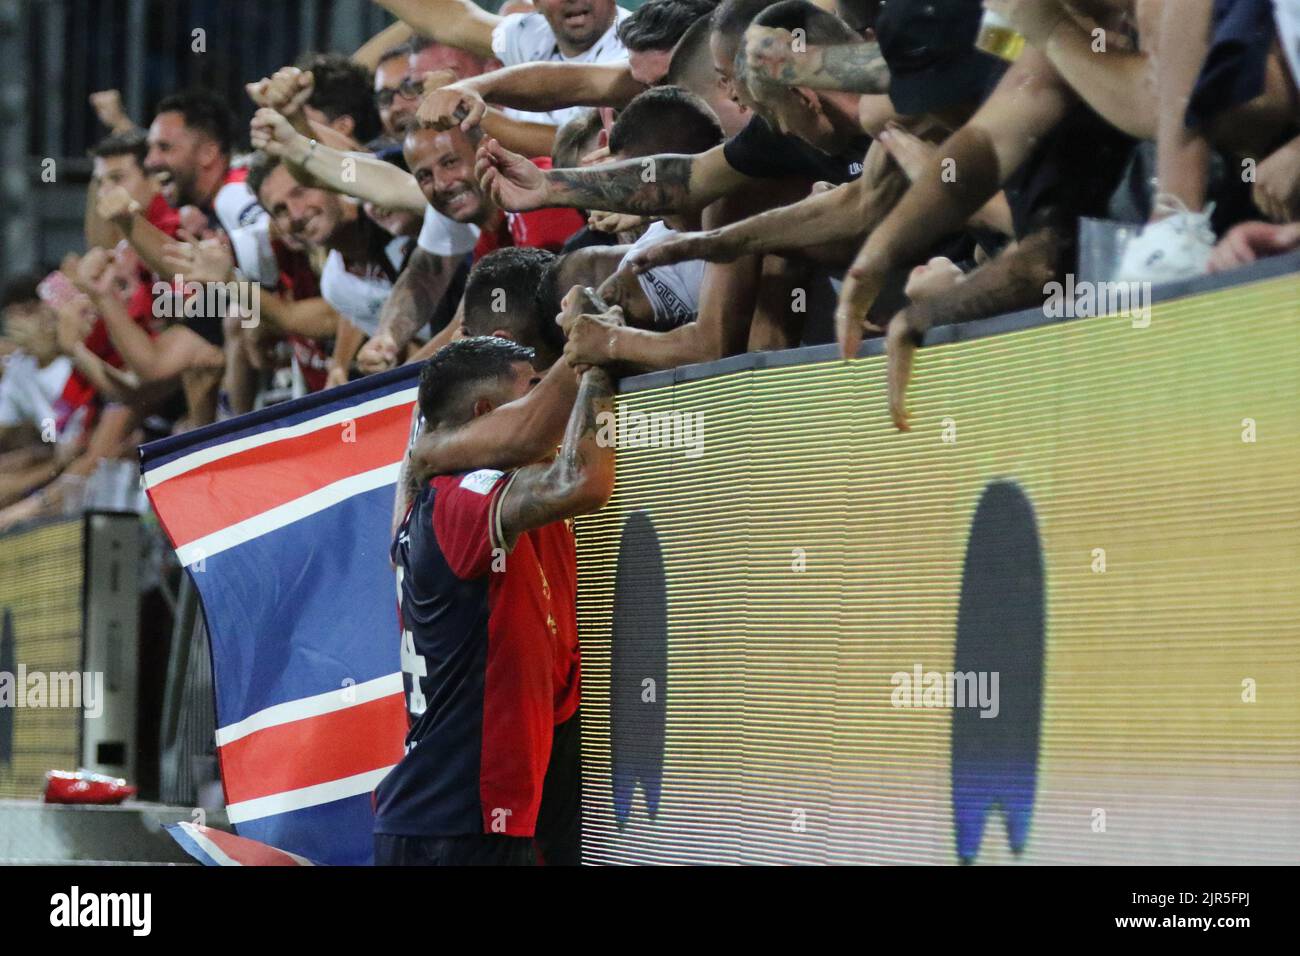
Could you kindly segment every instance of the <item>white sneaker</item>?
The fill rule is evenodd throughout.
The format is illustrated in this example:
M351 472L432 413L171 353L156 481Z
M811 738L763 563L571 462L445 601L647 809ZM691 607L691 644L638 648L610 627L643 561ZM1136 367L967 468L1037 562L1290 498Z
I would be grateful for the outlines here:
M1156 212L1167 216L1145 226L1141 233L1128 242L1113 280L1123 282L1148 282L1155 284L1198 276L1206 273L1210 255L1217 240L1209 221L1215 206L1210 203L1203 212L1192 212L1176 197L1161 194L1156 197Z

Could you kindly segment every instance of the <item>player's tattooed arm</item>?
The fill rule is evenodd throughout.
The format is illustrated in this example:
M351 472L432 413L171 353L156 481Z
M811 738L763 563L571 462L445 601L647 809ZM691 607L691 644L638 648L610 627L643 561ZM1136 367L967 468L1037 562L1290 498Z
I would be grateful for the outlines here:
M503 543L509 550L523 532L562 519L597 510L607 502L613 490L615 471L615 442L605 433L606 425L612 420L614 388L610 375L600 367L585 371L559 453L550 464L530 466L519 471L503 493L498 512Z

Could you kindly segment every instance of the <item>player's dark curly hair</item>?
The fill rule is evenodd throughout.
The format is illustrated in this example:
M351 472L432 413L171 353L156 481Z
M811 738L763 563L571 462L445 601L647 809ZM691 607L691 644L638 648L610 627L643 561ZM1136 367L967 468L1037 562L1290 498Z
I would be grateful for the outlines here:
M481 395L485 386L492 385L509 376L513 363L533 361L533 350L510 340L493 336L477 336L454 340L437 352L427 363L421 372L418 393L419 408L427 429L460 426L472 417L474 404Z

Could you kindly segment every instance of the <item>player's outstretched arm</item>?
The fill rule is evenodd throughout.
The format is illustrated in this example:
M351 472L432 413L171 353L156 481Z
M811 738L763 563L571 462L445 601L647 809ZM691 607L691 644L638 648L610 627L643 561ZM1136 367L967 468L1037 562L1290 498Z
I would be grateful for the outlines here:
M557 361L536 387L523 397L475 418L458 429L422 435L410 451L412 481L423 483L433 476L486 467L509 470L534 463L550 454L561 441L577 392L577 377L565 362Z
M615 479L615 442L602 434L613 414L614 385L609 375L604 369L592 368L583 374L559 454L550 464L529 466L517 472L503 492L498 512L500 539L509 550L523 532L562 519L594 511L604 506L612 493Z

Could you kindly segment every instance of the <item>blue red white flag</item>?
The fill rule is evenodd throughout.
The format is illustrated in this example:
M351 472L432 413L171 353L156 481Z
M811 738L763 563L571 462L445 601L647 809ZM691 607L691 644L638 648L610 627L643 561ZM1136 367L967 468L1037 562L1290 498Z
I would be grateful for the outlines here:
M371 792L402 755L406 728L395 583L388 551L397 473L409 439L419 367L407 367L146 445L141 450L143 479L153 507L202 598L211 644L217 719L216 742L229 819L237 834L325 864L365 864L373 861Z
M316 865L310 860L297 854L289 853L225 831L187 822L178 822L164 826L182 848L202 864L208 866L307 866Z

